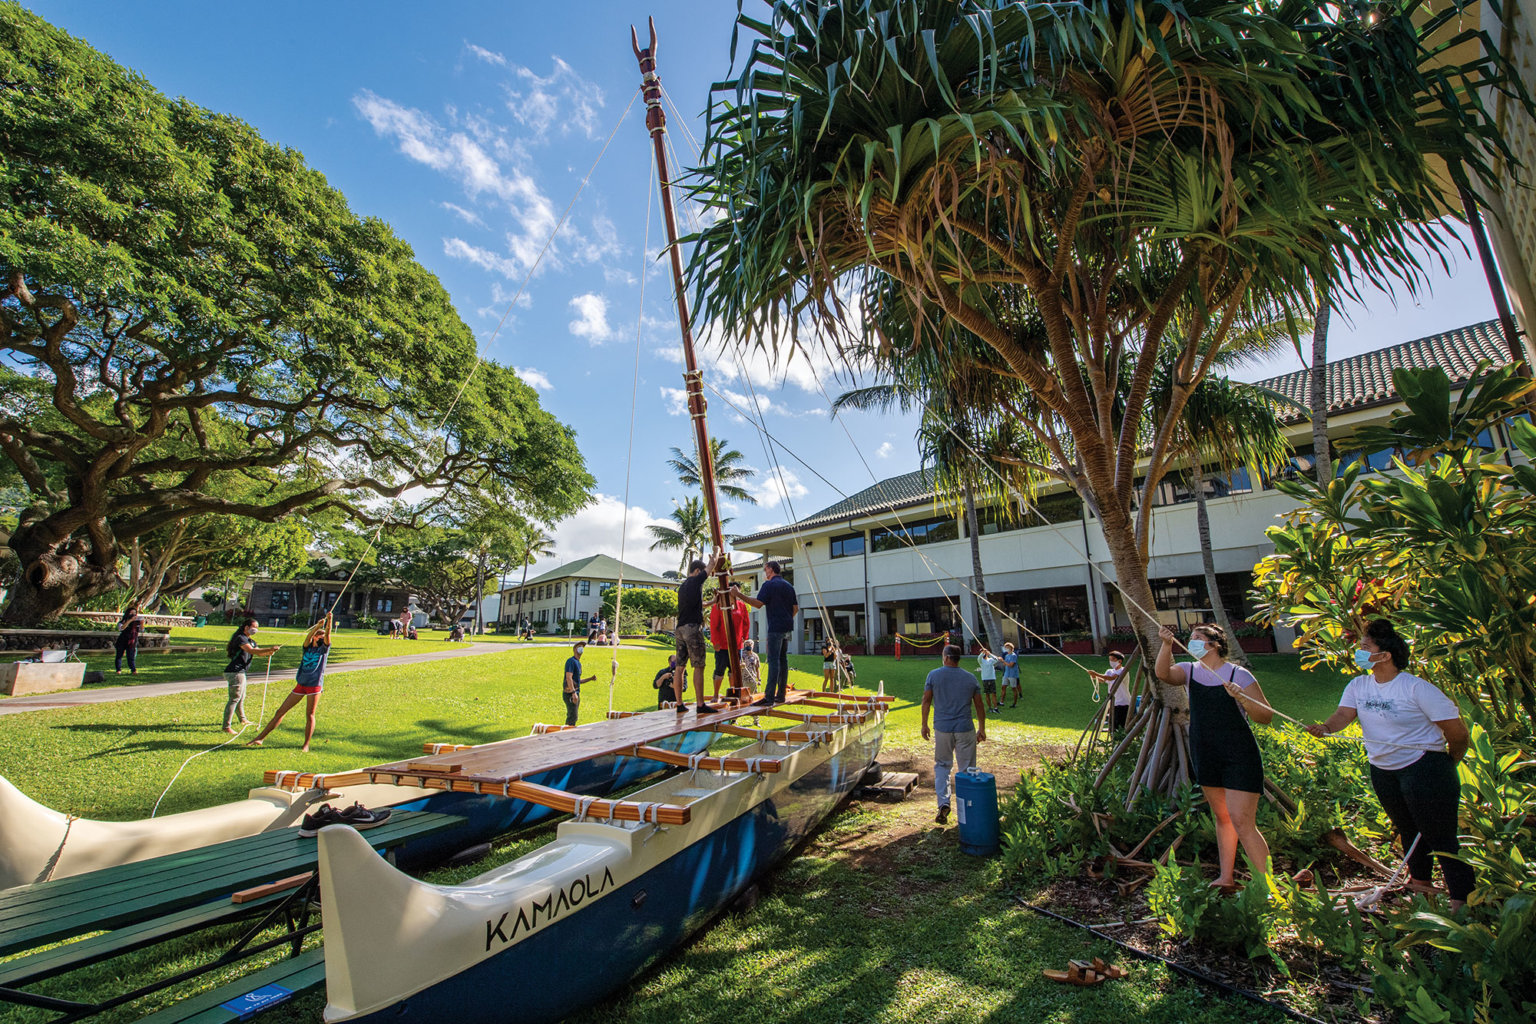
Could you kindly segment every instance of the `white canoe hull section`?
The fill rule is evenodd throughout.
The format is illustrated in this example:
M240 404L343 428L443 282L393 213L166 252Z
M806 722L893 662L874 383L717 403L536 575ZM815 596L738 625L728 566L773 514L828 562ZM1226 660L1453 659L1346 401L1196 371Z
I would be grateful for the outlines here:
M862 726L845 726L830 733L826 742L796 745L762 742L732 751L732 756L781 758L781 771L762 775L689 770L627 796L626 800L688 805L692 816L686 826L662 826L627 822L565 821L548 845L457 886L436 886L413 879L379 858L360 834L345 826L330 826L319 833L319 861L328 999L324 1020L338 1022L379 1012L469 970L549 928L569 921L583 905L590 907L773 797L783 795L806 773L826 765L843 746L865 741L867 729L877 738L884 724L875 718ZM821 815L832 809L841 794L830 794ZM550 963L551 983L561 967ZM602 979L615 986L624 979Z
M116 822L69 817L33 801L5 779L0 777L0 890L130 863L297 825L315 804L329 801L346 805L356 801L375 808L423 799L439 791L389 785L360 785L328 791L308 790L292 791L269 786L251 790L247 799L207 808L136 821ZM58 856L50 873L49 862Z

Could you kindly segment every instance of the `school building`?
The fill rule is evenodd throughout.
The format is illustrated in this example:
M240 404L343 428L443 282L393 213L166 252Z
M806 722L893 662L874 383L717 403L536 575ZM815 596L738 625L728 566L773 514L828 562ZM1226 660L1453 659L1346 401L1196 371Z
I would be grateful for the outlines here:
M793 524L737 538L735 548L761 556L736 564L749 594L761 582L762 560L780 559L801 600L792 651L814 652L830 626L839 638L861 637L870 653L882 653L896 635L918 637L948 630L970 636L985 627L971 590L972 560L963 514L939 503L928 471L920 470L880 481ZM1097 521L1075 494L1058 487L1038 494L1033 509L978 508L980 551L988 599L1056 647L1101 650L1118 636L1130 641L1132 620L1113 582L1116 573ZM1480 359L1501 365L1508 360L1498 324L1490 321L1329 363L1327 368L1328 428L1336 466L1360 460L1371 473L1390 468L1392 451L1360 451L1350 440L1360 426L1383 423L1402 406L1391 381L1394 368L1441 366L1456 384L1473 379ZM1264 532L1295 504L1257 471L1240 470L1228 478L1207 477L1205 485L1218 590L1233 622L1240 622L1253 610L1248 594L1256 562L1274 550ZM1144 499L1154 503L1149 572L1162 618L1176 627L1208 618L1210 608L1198 539L1193 490L1171 475ZM1298 411L1284 419L1294 455L1282 476L1313 472L1311 422ZM1305 370L1258 382L1306 408L1309 375ZM1024 651L1049 651L1039 639L998 615L1002 637ZM1251 638L1257 647L1270 637L1280 650L1290 649L1291 631L1282 629ZM754 613L752 635L760 640L767 629L761 611ZM1505 437L1489 435L1487 445L1506 445Z

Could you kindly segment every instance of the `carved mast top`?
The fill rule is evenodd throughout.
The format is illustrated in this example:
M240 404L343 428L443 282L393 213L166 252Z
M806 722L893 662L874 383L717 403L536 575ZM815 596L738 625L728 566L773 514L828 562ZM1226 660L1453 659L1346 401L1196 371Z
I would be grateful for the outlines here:
M671 189L670 173L665 144L666 118L662 105L661 83L656 70L657 37L653 18L648 21L650 42L648 48L642 49L635 28L631 27L632 47L641 71L643 96L647 109L646 126L653 142L679 323L685 364L684 380L687 406L694 431L701 485L708 516L712 543L716 551L724 553L725 546L719 510L712 450L707 424L701 372L698 367L689 309L684 284L684 275ZM739 652L742 638L737 636L732 615L734 604L726 595L730 584L730 568L727 560L717 574L720 589L715 600L723 607L731 689L740 692L741 676Z

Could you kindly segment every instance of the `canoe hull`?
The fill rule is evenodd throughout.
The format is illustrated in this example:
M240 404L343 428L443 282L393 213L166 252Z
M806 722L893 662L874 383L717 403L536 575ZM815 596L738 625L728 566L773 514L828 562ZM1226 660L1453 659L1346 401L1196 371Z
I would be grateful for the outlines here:
M440 921L459 912L456 906L444 913L432 902L455 890L411 883L419 888L390 890L388 882L358 887L384 905L417 906L429 929L373 949L352 941L331 891L323 897L330 1003L326 1021L456 1022L482 1024L555 1022L606 997L705 924L815 830L856 785L878 752L883 723L874 715L864 726L850 726L846 743L803 769L787 786L744 777L729 785L770 789L723 820L710 822L707 810L700 816L705 827L679 841L675 834L691 826L633 837L631 851L609 855L596 833L617 830L605 825L569 823L561 827L561 840L590 844L587 854L565 853L571 868L523 883L536 897L521 900L499 896L496 885L468 883L462 890L479 933L442 931ZM414 962L384 972L395 977L438 955L452 961L455 947L480 959L464 966L449 963L432 971L441 977L399 999L379 1000L377 985L348 974L349 960L379 977L378 957L399 949ZM650 841L662 847L676 841L678 847L634 874L628 868ZM327 846L357 837L321 835L322 888L334 888L336 865L327 866ZM655 799L646 790L631 799ZM420 948L427 943L441 944L438 950ZM560 974L553 965L574 965ZM504 941L504 949L482 955Z

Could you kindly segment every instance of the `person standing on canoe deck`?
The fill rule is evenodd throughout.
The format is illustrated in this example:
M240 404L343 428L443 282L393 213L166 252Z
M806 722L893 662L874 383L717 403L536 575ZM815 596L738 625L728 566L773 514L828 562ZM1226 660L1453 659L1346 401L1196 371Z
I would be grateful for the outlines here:
M767 613L766 657L768 664L766 695L755 704L767 706L783 702L787 697L788 646L798 608L798 600L794 587L783 578L781 564L774 559L764 565L765 580L756 598L745 596L733 585L732 594L754 608L765 608Z
M1162 642L1154 666L1158 678L1169 685L1188 686L1190 707L1189 741L1194 776L1214 814L1218 846L1218 876L1211 885L1229 892L1237 887L1234 875L1237 849L1240 843L1254 872L1269 874L1269 847L1254 821L1263 783L1263 764L1248 719L1267 725L1274 718L1268 702L1250 670L1225 661L1229 647L1225 631L1212 622L1192 627L1187 648L1194 661L1176 664L1172 658L1173 630L1165 625L1159 631Z
M577 642L573 647L573 655L564 663L563 697L566 709L566 726L576 726L580 699L580 687L584 684L595 680L597 675L581 678L581 658L584 652L585 642Z
M119 632L114 644L115 654L115 670L117 674L121 673L123 662L126 658L131 675L137 675L136 656L137 647L142 631L142 622L137 603L129 604L124 610L118 624Z
M977 743L986 740L985 725L986 710L975 675L960 667L961 648L948 644L942 651L943 667L932 670L925 680L921 711L921 735L924 741L933 739L935 743L935 790L938 807L935 821L941 825L947 823L950 812L950 782L951 768L958 772L975 767ZM929 725L929 712L933 711L933 732ZM976 715L974 723L971 714L973 708Z
M1411 888L1432 892L1432 855L1440 860L1452 911L1462 908L1474 887L1474 869L1456 856L1459 847L1458 822L1461 788L1456 767L1468 751L1470 736L1457 704L1431 682L1407 672L1410 647L1389 621L1380 619L1370 622L1355 653L1355 664L1366 673L1350 680L1334 713L1325 722L1304 727L1310 734L1323 738L1358 720L1369 762L1372 787L1393 825L1407 854Z
M723 553L717 552L707 564L697 558L690 563L688 576L679 587L675 637L675 649L678 659L674 689L678 696L677 713L686 713L687 672L692 666L694 690L698 702L697 711L701 713L714 710L704 702L704 675L706 655L704 633L703 587L723 559Z
M237 731L232 727L236 716L242 725L248 724L243 707L246 691L248 670L254 657L274 655L281 646L263 648L255 646L254 637L259 628L258 619L246 617L227 643L227 655L230 659L225 670L228 694L223 720L223 731L231 734Z
M328 612L308 631L304 639L300 665L296 673L294 689L288 694L270 721L248 745L261 746L265 738L279 725L288 711L302 699L306 701L306 721L301 752L308 752L314 731L318 704L323 687L323 678L331 645L332 616Z
M726 626L726 613L717 599L711 606L709 617L709 632L714 654L712 701L718 701L723 680L729 672L729 638ZM746 603L737 599L730 614L733 636L738 644L746 636L749 626L749 613ZM733 690L729 690L731 697L740 696ZM743 668L743 684L745 675Z

